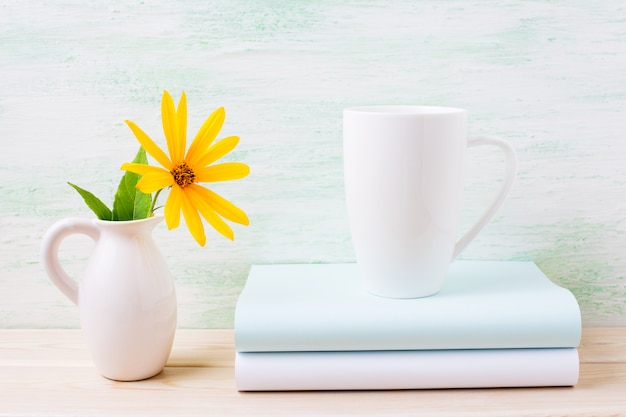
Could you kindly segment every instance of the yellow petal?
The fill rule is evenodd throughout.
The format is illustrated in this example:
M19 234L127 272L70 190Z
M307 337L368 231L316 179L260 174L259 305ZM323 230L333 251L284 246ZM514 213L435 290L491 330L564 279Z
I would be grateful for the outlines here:
M196 135L187 152L185 159L190 166L196 166L197 162L205 151L213 141L221 129L225 119L225 111L223 107L220 107L213 112L205 121Z
M193 184L187 187L192 187L193 191L196 193L221 216L231 221L244 225L249 225L249 219L245 212L227 200L216 193L208 189L197 184Z
M183 194L181 189L178 185L173 185L171 189L167 200L164 209L164 214L167 226L170 230L178 227L180 223L180 214L182 202Z
M178 155L178 120L173 100L169 92L164 91L163 95L161 108L163 129L172 164L177 165L182 162L182 155Z
M169 173L162 168L154 166L144 164L130 163L125 163L121 166L121 170L132 172L140 175L144 175L148 173L155 173L164 172Z
M201 219L198 213L197 209L193 204L188 195L188 190L187 192L184 188L181 193L183 197L182 200L182 210L185 221L190 232L196 241L202 246L204 246L206 242L206 237L204 231L204 227Z
M178 128L178 139L175 145L176 147L176 155L178 162L182 162L185 154L186 146L187 113L187 107L186 96L185 92L183 92L179 101L177 112Z
M136 186L138 189L144 193L149 194L172 185L174 182L172 175L168 172L163 170L160 172L151 172L146 174L141 177Z
M126 123L130 128L142 146L146 151L149 154L160 164L169 171L172 167L172 163L164 152L150 139L148 135L144 132L132 121L126 120Z
M215 212L215 211L205 199L199 191L199 190L204 188L195 184L185 187L185 193L188 197L191 203L195 206L214 229L229 239L234 241L234 232Z
M204 152L202 156L198 160L196 166L205 167L212 163L216 161L228 153L236 147L239 141L239 137L235 136L231 136L226 138L225 138L214 144Z
M214 182L234 180L242 178L248 175L250 171L248 165L238 162L227 162L195 170L196 178L196 182Z

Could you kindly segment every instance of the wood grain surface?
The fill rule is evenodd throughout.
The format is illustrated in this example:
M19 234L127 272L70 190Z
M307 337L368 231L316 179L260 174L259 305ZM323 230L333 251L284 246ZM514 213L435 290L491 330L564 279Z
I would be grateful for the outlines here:
M101 377L93 366L85 349L80 330L0 330L0 416L88 416L145 415L181 416L213 415L264 416L341 416L346 415L375 416L626 416L626 328L586 328L580 350L581 371L579 383L573 387L494 389L309 392L241 393L236 391L234 383L233 330L188 330L178 331L173 351L167 366L162 373L151 379L135 382L114 382Z

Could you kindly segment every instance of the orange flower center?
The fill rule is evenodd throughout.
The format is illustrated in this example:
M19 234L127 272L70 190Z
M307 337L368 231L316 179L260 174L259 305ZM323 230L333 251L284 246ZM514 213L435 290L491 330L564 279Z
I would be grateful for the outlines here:
M171 171L170 171L177 185L183 188L191 184L195 181L195 175L192 169L188 166L186 162L182 162Z

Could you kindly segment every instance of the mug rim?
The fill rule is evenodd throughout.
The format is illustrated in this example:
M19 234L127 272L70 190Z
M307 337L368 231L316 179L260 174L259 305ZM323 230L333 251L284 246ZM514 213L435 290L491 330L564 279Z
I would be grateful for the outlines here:
M345 108L343 112L365 113L369 114L392 115L440 115L466 113L465 109L455 107L420 105L369 105L365 106L357 106Z

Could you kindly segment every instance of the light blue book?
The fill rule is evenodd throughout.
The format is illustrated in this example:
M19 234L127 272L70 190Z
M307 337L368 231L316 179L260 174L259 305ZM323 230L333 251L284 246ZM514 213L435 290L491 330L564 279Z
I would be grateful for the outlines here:
M434 296L415 299L390 299L371 295L362 288L356 264L321 264L253 265L236 307L235 320L235 348L239 352L334 351L541 348L571 348L579 345L581 334L581 317L578 303L571 292L552 283L533 262L476 261L456 261L450 267L443 289Z

